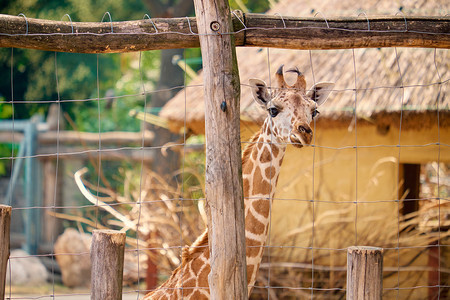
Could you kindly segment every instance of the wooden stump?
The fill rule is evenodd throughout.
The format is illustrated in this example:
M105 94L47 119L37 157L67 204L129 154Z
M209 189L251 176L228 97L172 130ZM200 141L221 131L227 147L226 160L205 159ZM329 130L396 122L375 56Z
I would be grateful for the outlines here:
M93 233L91 245L91 262L92 266L91 273L91 300L122 300L122 294L123 270L125 242L126 237L125 233L111 230L94 230Z
M8 260L10 252L10 231L11 213L12 209L11 206L0 205L0 299L4 299L5 295L5 284L7 272L6 272Z
M383 278L382 274L383 270L383 249L374 247L355 246L348 248L347 259L347 300L377 300L382 299L382 288L383 290L382 282Z

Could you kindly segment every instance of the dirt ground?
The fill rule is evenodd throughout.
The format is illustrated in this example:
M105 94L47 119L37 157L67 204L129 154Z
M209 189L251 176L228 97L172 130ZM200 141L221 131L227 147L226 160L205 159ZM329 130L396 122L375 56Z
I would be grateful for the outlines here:
M46 285L39 287L23 287L25 286L17 287L12 287L6 286L5 295L5 299L10 300L42 299L71 300L90 300L90 290L86 289L70 289L60 286L55 286L54 290L51 285ZM137 293L135 289L125 288L123 290L123 300L138 300L145 294L141 293L142 294Z
M87 294L68 294L60 295L56 294L55 296L51 295L46 296L42 295L30 294L23 295L17 294L12 294L10 299L9 295L8 295L4 298L8 300L31 299L48 299L69 300L89 300L91 295ZM143 295L137 295L137 293L124 293L122 299L125 300L136 300L140 299Z
M55 296L51 295L46 296L40 295L29 294L25 295L13 294L10 299L9 295L4 298L8 300L31 299L48 299L69 300L87 300L91 299L89 294L84 294L82 295L78 294L60 295L56 294ZM126 293L128 294L123 294L122 300L136 300L140 299L143 295L138 296L136 293L130 294Z

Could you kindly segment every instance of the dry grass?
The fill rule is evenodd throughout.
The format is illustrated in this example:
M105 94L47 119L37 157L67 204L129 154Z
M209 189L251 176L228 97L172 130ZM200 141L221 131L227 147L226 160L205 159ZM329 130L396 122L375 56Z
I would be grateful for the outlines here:
M295 236L299 240L311 240L309 246L304 248L288 248L292 243L293 235L280 232L272 232L272 245L284 245L284 247L270 247L270 259L266 256L259 273L257 285L261 287L271 286L270 299L306 299L311 297L311 287L314 280L314 299L345 299L347 246L350 241L355 240L354 225L355 220L352 216L353 206L349 205L345 210L329 212L323 214L336 213L341 217L330 222L327 217L318 216L315 221L314 252L307 248L312 247L311 230L313 224L309 223L297 229ZM422 210L399 218L399 223L395 220L388 222L381 215L365 219L366 226L358 228L358 245L380 246L384 248L384 287L391 287L393 281L395 286L399 272L398 283L400 287L410 287L419 286L423 279L428 277L428 272L436 270L426 264L428 257L428 246L436 244L439 239L441 244L448 243L450 234L441 224L441 232L431 228L423 229L424 216L437 213L427 210ZM448 262L442 261L440 272L447 278L450 273ZM266 298L268 291L263 288L256 288L256 299ZM440 208L441 215L450 215L450 206L448 202ZM401 299L411 297L416 290L412 289L405 292ZM329 237L334 237L336 241L335 248L329 249ZM395 296L396 291L386 290L385 297ZM442 257L446 248L441 247ZM397 227L399 231L393 229Z
M450 203L448 199L448 187L445 182L448 178L448 166L441 163L439 167L434 162L423 167L422 189L426 192L421 194L420 209L410 214L392 218L379 214L355 217L356 206L352 203L340 204L340 209L322 210L314 216L314 222L308 222L289 230L272 225L270 248L266 249L265 258L261 266L254 294L255 299L280 299L311 299L312 286L314 299L345 299L347 252L348 245L364 245L384 248L384 297L388 299L394 298L403 299L418 299L427 294L428 288L416 288L429 285L428 280L429 273L439 271L435 266L431 266L429 260L432 253L431 249L439 245L441 285L448 286L450 279L450 269L448 245L450 240ZM313 214L312 203L304 214ZM448 293L448 287L442 287L441 294ZM401 211L404 199L400 199L399 211ZM436 179L439 170L440 186ZM392 288L398 287L403 288L398 292ZM367 201L371 199L360 199L360 201ZM274 287L267 290L267 286ZM355 232L357 224L357 237ZM429 179L423 177L428 175Z
M84 224L88 231L111 227L127 232L127 238L128 250L137 249L148 256L156 266L163 278L169 275L180 263L181 252L182 248L193 243L196 237L201 234L205 227L206 215L203 206L201 183L201 178L194 169L185 168L182 173L166 178L148 169L138 173L132 170L123 171L123 190L121 194L109 188L101 188L81 178L88 170L84 168L75 173L75 180L80 190L87 200L99 207L108 213L94 213L90 210L86 211L84 216L70 216L62 214L54 215L58 217ZM139 261L141 278L145 277L146 261L145 255L139 257ZM100 197L94 196L96 189L104 196ZM131 262L135 267L136 274L138 269L136 255L136 262ZM138 278L128 278L130 283ZM178 178L182 184L175 184ZM84 231L80 224L79 230Z
M203 194L201 190L198 186L190 186L186 184L180 184L175 187L173 183L168 183L168 180L153 172L147 171L145 176L142 181L142 191L140 197L138 192L131 193L131 199L137 200L141 199L145 202L141 205L134 205L129 214L134 221L138 221L141 239L145 240L147 248L152 248L151 251L147 251L161 273L170 274L180 263L181 251L182 247L192 244L197 236L202 233L206 225L206 215L203 209L203 200L193 198ZM185 169L185 176L196 177L195 171ZM184 181L189 180L184 177Z
M287 231L274 225L271 234L270 247L266 251L253 294L255 299L265 299L269 294L271 299L305 299L311 297L311 286L314 286L313 294L315 299L345 299L346 273L346 248L355 241L355 226L354 205L350 203L337 210L324 210L315 216L314 223L306 223ZM127 205L107 206L123 217L106 220L105 226L112 225L138 232L139 239L128 238L127 242L134 248L139 244L139 249L146 252L157 267L161 280L165 279L180 264L181 250L183 246L190 245L205 227L206 217L203 207L202 176L192 169L186 168L182 179L177 177L182 184L176 185L156 173L146 170L142 175L129 170L124 173L124 190L122 195L106 189L101 191L108 196L101 199L106 203L123 203ZM370 245L384 248L384 288L405 287L413 287L427 284L428 272L435 270L428 265L429 245L434 245L439 241L441 245L448 244L450 232L447 230L449 226L450 204L445 197L439 201L429 195L424 195L432 200L423 200L419 211L392 219L376 214L358 220L357 245ZM407 289L399 291L399 300L417 296L421 289ZM450 267L445 260L441 259L441 277L446 281L450 272ZM384 291L386 297L396 297L397 290L388 289ZM440 247L441 257L448 257L448 250L444 247ZM129 220L135 226L126 226L122 218ZM298 247L297 241L307 241L306 246ZM330 238L335 242L330 249Z

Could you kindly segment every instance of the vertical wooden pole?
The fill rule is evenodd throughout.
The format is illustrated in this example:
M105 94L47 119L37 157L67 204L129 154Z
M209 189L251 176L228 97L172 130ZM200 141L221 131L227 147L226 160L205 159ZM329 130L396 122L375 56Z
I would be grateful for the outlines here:
M207 204L211 271L209 278L210 295L212 299L247 299L247 283L245 249L245 230L242 179L242 171L239 116L240 112L239 100L240 94L240 85L233 34L230 9L227 0L194 0L203 62L205 98L206 170L205 189Z
M382 283L383 278L382 274L383 270L383 248L355 246L356 247L349 247L347 255L347 300L378 300L382 299L383 286Z
M5 285L7 273L7 263L9 258L10 250L10 232L11 212L12 210L11 206L0 205L0 299L5 299Z
M58 164L58 171L56 168L56 162L52 159L43 159L41 161L45 180L43 182L43 206L48 208L43 217L43 236L44 242L53 244L55 239L63 232L62 220L53 216L48 212L58 212L59 209L51 209L52 206L62 207L63 205L62 201L63 197L63 177L64 164L63 160L59 159Z
M146 282L146 289L150 291L155 289L158 285L158 270L157 265L153 262L151 258L150 252L147 256L147 261ZM157 237L157 233L151 231L148 235L146 240L151 241L156 235ZM149 250L154 256L159 257L157 256L161 254L158 251L154 250ZM153 248L155 246L149 243L147 247Z
M125 233L111 230L94 230L93 233L91 245L91 262L92 266L91 273L91 300L122 300L122 292L123 270L124 258L125 240L126 238Z

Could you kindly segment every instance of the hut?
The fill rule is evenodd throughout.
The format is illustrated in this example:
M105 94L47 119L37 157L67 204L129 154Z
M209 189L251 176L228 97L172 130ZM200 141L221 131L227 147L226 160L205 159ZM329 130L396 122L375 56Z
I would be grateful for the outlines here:
M253 101L248 83L249 78L263 79L270 86L275 71L282 63L287 67L297 66L305 75L309 86L318 81L331 81L336 83L333 93L320 110L320 117L312 124L314 132L314 146L298 150L289 146L281 171L271 217L272 222L267 261L262 265L259 281L262 286L278 286L277 294L309 297L312 292L327 299L337 298L344 293L346 248L353 245L366 244L385 248L385 296L403 299L423 299L446 289L433 287L448 281L448 249L432 246L448 243L449 212L447 167L450 162L450 134L449 101L447 97L449 69L448 50L397 48L312 51L277 49L239 48L237 53L241 85L241 133L243 146L258 129L266 115ZM301 0L293 1L281 0L267 13L322 18L333 16L395 15L399 10L405 15L446 15L446 1L375 1L333 0L317 1ZM199 75L163 107L160 116L167 119L171 131L178 132L185 127L193 134L204 134L203 77ZM295 79L286 74L287 81ZM438 185L427 185L434 180ZM439 192L429 191L431 186ZM438 171L430 175L433 168ZM434 255L440 251L440 258Z

